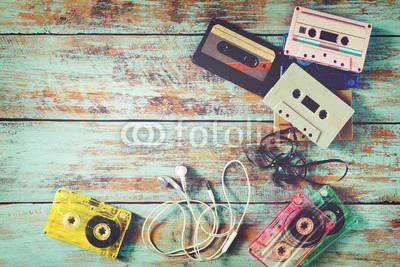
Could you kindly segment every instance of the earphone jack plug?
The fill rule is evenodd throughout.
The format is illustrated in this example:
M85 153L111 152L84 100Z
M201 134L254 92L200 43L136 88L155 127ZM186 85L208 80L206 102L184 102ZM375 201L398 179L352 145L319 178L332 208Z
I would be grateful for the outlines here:
M208 192L208 193L213 204L216 204L214 195L209 181L206 180L205 182Z

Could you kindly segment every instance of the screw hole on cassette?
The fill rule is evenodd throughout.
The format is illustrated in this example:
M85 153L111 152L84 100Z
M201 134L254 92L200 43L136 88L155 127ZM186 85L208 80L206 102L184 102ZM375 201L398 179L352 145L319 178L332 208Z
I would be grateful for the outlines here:
M326 57L327 55L328 54L324 53L323 56Z
M344 164L345 168L343 175L333 183L343 180L342 179L347 175L348 169L347 163L339 159L332 159L306 162L298 150L298 141L296 132L294 127L290 124L290 128L265 135L259 142L258 147L255 151L254 161L245 150L244 152L246 157L252 165L259 167L261 169L273 169L272 180L276 186L282 186L282 182L289 184L294 184L302 180L314 185L326 185L332 183L323 183L306 178L309 168L330 163L337 163ZM293 140L287 137L289 133L293 138ZM273 142L274 139L279 140L279 142ZM274 144L280 144L279 148L276 145L272 146ZM278 150L280 149L285 151L283 153ZM307 136L312 137L311 133ZM304 134L301 138L305 138Z

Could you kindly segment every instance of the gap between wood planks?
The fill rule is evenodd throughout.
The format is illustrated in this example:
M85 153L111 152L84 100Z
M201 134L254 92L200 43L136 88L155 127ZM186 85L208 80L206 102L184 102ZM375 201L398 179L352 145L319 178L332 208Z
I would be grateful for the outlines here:
M201 33L184 33L186 34L180 33L175 34L171 33L0 33L0 36L16 35L25 36L202 36L205 34ZM271 34L252 33L253 35L266 37L271 36L282 36L287 33ZM375 38L376 37L400 37L400 35L375 35L371 34L371 37Z
M0 122L9 122L7 121L16 122L23 122L27 121L38 122L182 122L182 120L158 120L154 119L154 120L149 119L143 120L117 120L113 119L109 120L103 119L89 119L85 120L71 119L42 119L20 118L0 118ZM209 119L205 120L199 120L194 119L190 120L184 120L184 122L202 122L207 123L211 122L232 123L241 123L250 122L247 120L222 120L218 119L214 120ZM400 122L353 122L353 125L395 125L400 124ZM260 120L262 121L254 120L249 120L259 123L273 123L273 120Z
M381 202L370 202L366 203L362 202L343 202L343 204L350 206L365 206L369 205L373 206L382 205L389 206L394 205L392 206L399 205L400 203L400 202L394 202L385 201ZM165 202L160 201L148 202L138 201L138 202L116 201L112 201L108 202L108 201L104 203L115 205L132 204L149 204L153 205L154 204L161 204ZM53 204L53 202L47 201L45 202L0 202L0 206L5 205L32 205L30 204L38 205ZM287 202L251 202L248 204L253 205L279 205L289 203L289 202L285 201ZM231 204L240 205L244 205L247 203L243 202L230 202ZM213 203L209 201L207 201L203 202L211 205ZM226 204L228 203L223 201L217 203L221 204Z

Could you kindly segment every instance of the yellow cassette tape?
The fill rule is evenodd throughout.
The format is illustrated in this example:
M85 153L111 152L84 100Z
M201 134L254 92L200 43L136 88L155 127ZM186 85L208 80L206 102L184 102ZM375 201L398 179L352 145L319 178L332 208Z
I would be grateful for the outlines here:
M44 229L44 233L49 236L80 247L112 258L116 258L120 249L125 233L131 221L132 213L105 203L63 188L60 188L57 192L47 221Z

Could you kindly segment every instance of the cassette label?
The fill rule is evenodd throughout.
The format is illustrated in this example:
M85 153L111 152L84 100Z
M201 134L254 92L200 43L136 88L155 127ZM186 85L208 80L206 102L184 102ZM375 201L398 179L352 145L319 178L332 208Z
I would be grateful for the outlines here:
M307 266L316 258L339 238L346 233L352 229L357 222L356 218L348 209L343 203L338 196L331 187L326 185L316 192L311 198L312 202L333 221L335 222L335 226L310 254L302 263L301 266Z
M307 256L326 236L334 227L335 223L321 211L302 193L297 193L290 201L288 205L278 213L271 223L266 226L260 236L249 245L248 249L250 253L266 266L280 266L284 265L291 266L298 266Z
M285 48L285 54L294 57L311 61L336 68L354 72L361 72L363 68L364 63L372 28L370 24L357 21L301 7L295 7L288 38Z
M131 220L131 213L127 211L74 192L61 187L57 192L47 221L44 229L44 233L49 236L60 240L83 248L112 258L116 258L122 243L123 238Z
M281 78L265 97L263 102L277 114L287 121L292 124L308 138L322 148L327 148L354 113L354 110L342 100L321 84L296 64L292 64Z
M281 52L279 49L257 37L248 33L233 25L217 19L213 19L210 24L207 31L195 53L192 60L196 64L258 95L264 96L279 78L280 67L281 63Z

